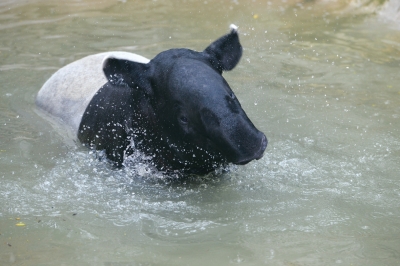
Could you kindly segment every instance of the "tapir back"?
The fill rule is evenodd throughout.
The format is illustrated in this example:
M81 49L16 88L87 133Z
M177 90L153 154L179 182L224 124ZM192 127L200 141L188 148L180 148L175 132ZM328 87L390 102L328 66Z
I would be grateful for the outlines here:
M102 69L102 64L104 59L111 56L143 63L149 63L148 59L135 54L124 52L107 52L88 56L67 65L59 70L50 77L39 91L36 100L36 104L46 112L70 128L76 136L83 114L95 94L107 81Z

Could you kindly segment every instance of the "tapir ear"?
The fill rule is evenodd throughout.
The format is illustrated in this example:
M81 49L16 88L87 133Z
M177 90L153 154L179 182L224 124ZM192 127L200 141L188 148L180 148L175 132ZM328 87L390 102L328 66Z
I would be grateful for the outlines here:
M240 59L242 55L242 47L240 43L237 30L237 26L232 24L230 27L231 30L230 33L221 37L208 46L204 51L205 54L209 56L209 59L213 66L221 72L225 70L231 70L236 66Z
M109 82L114 85L123 86L128 86L132 88L139 88L145 90L146 94L152 95L151 83L150 82L151 68L150 64L136 62L125 59L116 58L111 55L103 60L103 70L106 77Z

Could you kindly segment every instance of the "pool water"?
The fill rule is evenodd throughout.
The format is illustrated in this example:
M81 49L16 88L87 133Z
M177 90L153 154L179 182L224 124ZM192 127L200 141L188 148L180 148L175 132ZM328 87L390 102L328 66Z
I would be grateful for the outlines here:
M372 4L367 1L339 1L332 3L321 1L147 1L111 1L89 0L63 2L50 0L2 1L0 8L0 265L327 265L398 265L400 260L400 26L393 9L394 0ZM211 42L228 31L231 23L238 25L244 54L238 66L224 75L252 121L268 138L269 144L263 158L243 166L230 166L228 171L219 170L207 176L175 179L156 171L141 161L139 153L124 169L114 169L94 154L68 138L60 128L55 128L38 113L34 103L35 95L51 74L66 64L90 54L114 50L124 50L150 58L166 49L184 47L201 51Z

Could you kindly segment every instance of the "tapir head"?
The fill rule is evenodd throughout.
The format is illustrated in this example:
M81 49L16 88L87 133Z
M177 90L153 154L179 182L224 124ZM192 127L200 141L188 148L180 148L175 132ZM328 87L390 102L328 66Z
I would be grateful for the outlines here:
M162 52L147 64L112 58L106 59L102 67L110 83L123 83L135 90L142 91L148 105L147 110L151 109L152 130L158 139L155 155L169 168L196 173L206 173L225 163L244 164L262 157L267 145L267 140L264 134L257 129L246 115L231 88L221 74L224 71L233 69L241 59L242 51L236 28L232 28L231 32L215 41L202 52L198 52L186 49L173 49Z

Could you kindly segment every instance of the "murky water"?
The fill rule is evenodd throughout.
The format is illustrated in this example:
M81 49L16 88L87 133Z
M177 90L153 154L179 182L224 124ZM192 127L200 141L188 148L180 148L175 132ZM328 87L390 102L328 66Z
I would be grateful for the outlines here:
M345 4L286 1L259 2L255 1L64 1L6 1L0 4L0 264L5 265L369 265L399 265L400 258L400 32L396 22L374 14L363 14L366 8L346 8ZM232 167L229 172L183 181L172 181L140 164L134 164L126 169L114 170L78 145L69 142L36 113L34 103L35 95L47 78L61 66L87 55L108 50L123 50L138 53L149 58L168 48L183 47L202 50L213 40L227 32L230 23L238 24L245 52L239 66L225 76L251 119L269 137L269 145L263 159L244 166Z

